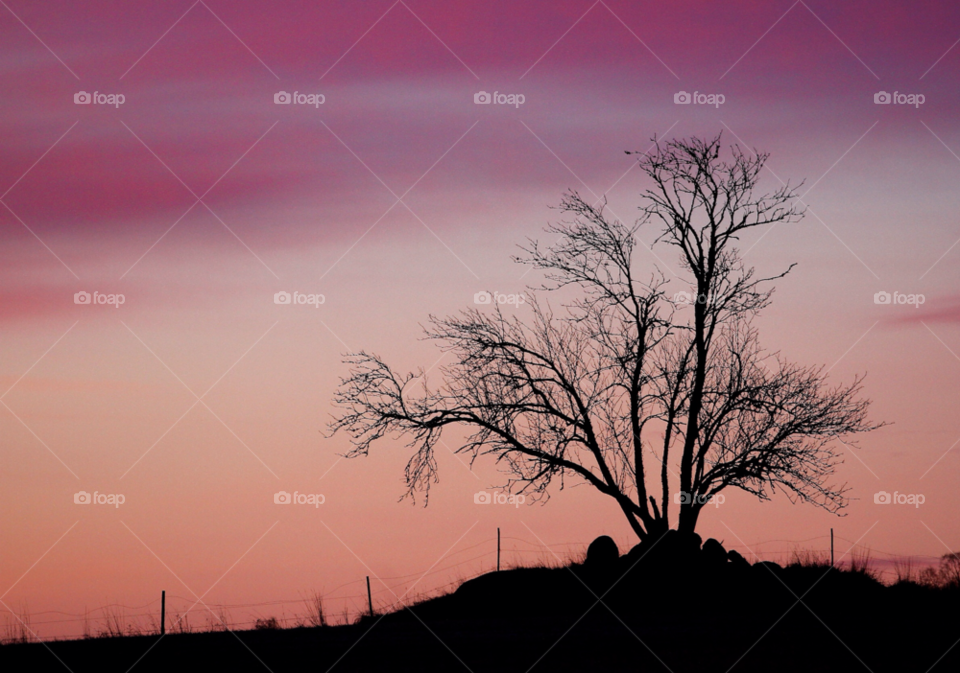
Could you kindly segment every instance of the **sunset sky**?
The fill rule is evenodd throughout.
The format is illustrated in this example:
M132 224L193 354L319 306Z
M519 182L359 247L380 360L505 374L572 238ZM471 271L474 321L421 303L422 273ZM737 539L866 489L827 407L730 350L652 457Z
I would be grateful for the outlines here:
M586 488L555 489L545 506L475 506L474 493L505 481L490 460L470 465L452 454L460 434L446 433L438 455L442 474L426 508L402 501L405 440L384 439L368 459L343 460L347 437L325 437L344 352L365 349L405 371L442 366L441 351L420 339L427 318L469 308L478 290L521 293L541 278L509 259L527 237L540 237L565 189L608 200L612 215L633 222L645 184L626 151L648 151L653 137L714 136L771 154L762 189L803 181L804 222L755 232L740 243L747 263L768 276L796 263L758 323L764 345L803 365L824 365L838 384L865 373L872 420L889 422L848 451L836 478L853 489L844 519L778 497L766 504L735 491L701 517L699 532L744 552L826 547L833 526L841 554L854 542L883 554L935 556L960 548L960 415L960 90L960 7L939 2L629 2L625 0L324 2L247 0L31 2L4 0L0 4L0 321L0 609L30 612L43 638L82 632L73 616L111 603L145 607L166 589L176 611L203 595L207 604L247 605L297 599L310 590L333 592L332 608L362 609L363 576L380 577L399 594L430 569L412 591L433 589L494 566L498 525L510 563L576 552L599 534L613 535L623 551L637 542L614 503ZM675 291L690 289L672 250L654 246ZM322 506L276 506L274 492L324 494ZM920 507L874 504L878 491L925 495ZM236 621L301 609L290 603L235 609ZM76 505L79 491L124 495L123 505ZM323 305L277 305L276 292L324 295ZM721 106L674 104L678 92L723 95ZM523 105L474 104L478 92L523 95ZM123 305L75 304L77 292L123 295ZM874 303L877 292L922 295L922 306ZM321 105L274 104L278 92L323 95ZM123 104L75 104L79 92L95 93ZM644 270L661 263L642 245L636 261ZM374 579L375 598L387 606L394 596ZM917 101L876 104L881 91ZM659 232L651 228L639 234L648 245Z

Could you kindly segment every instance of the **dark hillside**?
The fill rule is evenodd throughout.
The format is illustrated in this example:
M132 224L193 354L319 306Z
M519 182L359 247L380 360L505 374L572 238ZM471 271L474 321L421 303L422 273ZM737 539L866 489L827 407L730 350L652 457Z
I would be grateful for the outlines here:
M238 670L305 671L529 671L765 671L960 671L960 648L950 649L960 637L960 592L954 587L927 587L906 583L886 587L866 573L819 566L749 564L734 552L727 554L718 543L672 534L651 547L639 547L619 558L595 543L585 564L559 568L523 568L484 575L464 583L458 591L385 616L367 617L350 626L100 639L0 647L0 670L97 672Z

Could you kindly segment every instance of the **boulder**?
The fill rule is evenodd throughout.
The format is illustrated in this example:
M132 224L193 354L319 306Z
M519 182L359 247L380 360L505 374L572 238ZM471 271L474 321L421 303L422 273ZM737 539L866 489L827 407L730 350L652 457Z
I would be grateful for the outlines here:
M727 553L727 557L732 567L739 569L744 568L749 568L750 564L740 553L735 550L729 550Z
M642 558L651 558L656 554L655 549L659 547L663 537L667 531L657 534L652 534L629 550L621 559L631 566Z
M693 533L685 533L687 534L680 533L684 552L693 555L701 550L702 542L702 538L699 534Z
M620 556L618 547L611 537L605 535L597 538L589 545L585 562L585 566L591 568L607 568L615 565Z
M658 544L652 547L652 553L671 561L682 561L694 559L700 550L702 537L695 533L685 533L671 529L666 532Z
M710 566L717 566L727 564L728 554L720 542L710 537L702 546L701 553L703 561Z
M777 563L770 561L761 561L753 564L754 572L767 574L771 572L776 575L779 576L783 568Z

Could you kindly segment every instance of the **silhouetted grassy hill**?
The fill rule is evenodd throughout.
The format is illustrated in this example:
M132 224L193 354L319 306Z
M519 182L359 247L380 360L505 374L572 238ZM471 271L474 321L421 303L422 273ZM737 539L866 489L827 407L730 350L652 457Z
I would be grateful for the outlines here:
M955 586L923 586L908 581L885 587L867 572L797 564L784 568L772 563L750 563L711 540L701 546L698 537L670 534L654 544L640 545L619 558L612 542L594 541L585 563L559 568L521 568L483 575L464 583L455 592L385 615L365 618L346 626L95 639L0 646L0 671L140 672L233 671L475 671L741 671L960 671L960 611L960 589Z

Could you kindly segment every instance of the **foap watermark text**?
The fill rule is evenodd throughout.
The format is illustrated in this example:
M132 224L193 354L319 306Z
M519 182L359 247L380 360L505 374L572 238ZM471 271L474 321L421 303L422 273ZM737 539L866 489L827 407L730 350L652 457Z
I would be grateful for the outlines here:
M291 504L302 505L312 505L316 508L325 503L325 496L322 494L314 494L300 493L296 491L292 494L285 491L281 491L274 494L274 503L280 505L287 505Z
M912 505L916 508L925 503L925 496L922 494L905 494L895 491L891 494L885 491L881 491L874 494L874 503L881 505L895 504L898 505Z
M507 105L512 105L516 108L525 103L525 96L522 94L504 94L496 91L491 94L485 91L479 91L474 94L474 103L480 105L490 104Z
M496 504L501 505L506 504L513 505L517 508L521 505L525 503L526 499L524 494L519 494L515 495L496 491L492 493L481 491L474 494L474 503L482 505Z
M922 294L905 294L897 292L890 293L885 291L881 291L874 294L874 303L880 305L911 305L916 308L925 303L925 296Z
M874 94L874 103L877 104L913 105L916 109L925 102L925 96L922 94L906 94L896 91L891 94L885 91L881 91Z
M107 94L96 91L92 93L81 91L74 94L74 103L80 105L96 104L99 105L113 105L116 109L125 102L125 96L122 94Z
M694 104L697 105L712 105L716 108L725 103L725 95L721 94L706 94L696 91L691 94L685 91L681 91L674 94L674 103L680 105Z
M674 303L681 304L707 304L711 303L707 295L693 293L686 291L678 291L673 298Z
M106 294L96 291L91 295L89 292L81 291L74 294L74 303L80 305L111 305L116 308L125 303L125 296L122 294Z
M317 108L325 102L325 95L316 93L308 94L296 91L292 93L284 91L274 93L274 103L278 105L286 105L290 104L301 105L311 105Z
M492 293L487 291L481 291L474 294L474 304L479 305L489 305L493 304L504 305L512 305L518 307L526 302L524 293L514 294L510 294L500 293L496 291Z
M325 303L325 296L322 294L306 294L296 291L292 293L281 291L274 294L274 303L281 305L307 305L316 308Z
M74 494L73 499L74 503L80 505L87 505L91 504L102 505L112 505L117 508L126 501L124 494L107 494L96 491L92 494L85 491L81 491Z
M682 491L674 494L674 504L689 504L712 505L718 507L725 502L725 496L721 493L717 493L712 495L698 494L693 494Z

